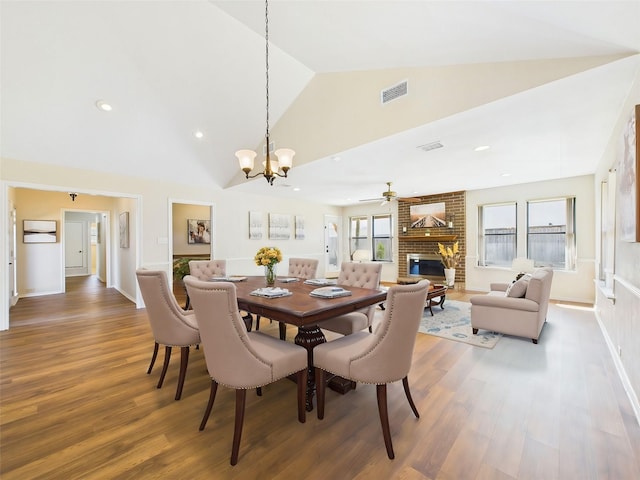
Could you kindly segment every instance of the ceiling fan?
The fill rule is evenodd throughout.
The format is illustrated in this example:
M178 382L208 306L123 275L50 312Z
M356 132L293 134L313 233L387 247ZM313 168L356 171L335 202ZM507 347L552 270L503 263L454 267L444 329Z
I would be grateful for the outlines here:
M383 205L394 200L399 200L412 203L423 201L419 198L413 197L397 197L396 192L391 190L392 182L386 182L388 187L387 191L383 191L380 198L367 199L363 199L359 201L364 202L382 201L381 205Z

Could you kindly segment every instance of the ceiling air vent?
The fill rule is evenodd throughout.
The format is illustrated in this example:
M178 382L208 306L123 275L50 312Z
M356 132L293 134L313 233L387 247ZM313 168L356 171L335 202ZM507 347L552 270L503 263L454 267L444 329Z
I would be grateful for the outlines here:
M389 102L405 95L408 93L408 81L406 80L391 87L381 91L381 103L385 104Z
M426 152L432 150L440 148L444 147L443 146L443 144L439 141L436 141L429 143L416 147Z

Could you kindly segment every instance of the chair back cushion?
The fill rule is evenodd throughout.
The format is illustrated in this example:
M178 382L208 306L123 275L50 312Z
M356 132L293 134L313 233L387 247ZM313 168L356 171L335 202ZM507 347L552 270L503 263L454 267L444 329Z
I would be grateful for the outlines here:
M375 289L379 287L382 264L378 262L374 263L346 262L342 262L341 269L337 282L338 285L359 287L364 288L370 288Z
M380 280L382 264L378 262L379 263L342 262L341 269L337 282L338 285L347 286L353 286L363 288L377 289L380 285ZM373 305L361 311L367 316L368 321L368 325L371 325L375 311L376 306Z
M200 280L209 280L214 277L222 277L226 276L226 260L222 259L216 260L193 260L189 261L189 266L190 274Z
M550 267L545 267L536 270L532 275L528 283L526 291L525 298L532 300L539 304L539 311L542 319L545 319L547 313L551 287L553 276L553 269Z
M186 276L184 281L194 309L202 340L207 368L211 377L219 383L232 388L251 388L272 382L272 368L270 362L258 354L254 348L238 309L235 284L228 282L208 282L199 280L192 276Z
M311 279L316 277L317 269L319 261L317 259L303 258L289 258L288 276L300 278L305 279Z
M352 363L351 370L354 377L374 383L383 383L400 380L406 376L410 370L413 351L417 333L424 310L430 281L423 280L413 285L400 285L390 287L387 296L385 313L382 321L375 331L376 343L370 352L365 352Z
M183 309L178 305L174 295L169 288L167 277L165 271L158 271L139 269L136 274L150 324L156 343L171 346L185 346L197 344L200 340L198 329L193 315L185 313Z

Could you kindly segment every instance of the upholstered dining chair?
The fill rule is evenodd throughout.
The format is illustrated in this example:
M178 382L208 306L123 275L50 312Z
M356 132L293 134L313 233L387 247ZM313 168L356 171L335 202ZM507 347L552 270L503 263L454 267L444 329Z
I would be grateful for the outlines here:
M389 425L387 402L387 384L401 380L409 404L415 416L419 419L419 414L411 397L408 380L415 340L422 316L430 282L425 279L416 284L393 286L389 288L386 301L387 305L383 319L373 333L366 331L357 332L316 346L313 351L313 358L317 396L317 419L324 419L326 379L326 371L357 382L376 384L378 410L388 458L393 459L394 455Z
M212 260L193 260L189 261L189 267L190 275L194 276L199 279L204 281L209 280L214 277L222 277L226 276L226 260L222 259L216 259ZM187 291L185 309L190 309L190 299Z
M218 383L236 390L235 424L230 464L237 464L243 424L247 389L259 388L296 373L298 421L302 423L306 420L305 404L308 362L306 349L289 342L285 342L261 332L247 332L237 306L236 286L229 282L203 282L191 276L186 276L185 283L191 298L201 335L207 369L211 378L211 384L209 400L199 429L204 430L215 400Z
M200 344L200 336L194 313L184 311L178 304L169 286L166 273L162 271L139 269L136 273L137 279L145 305L146 311L155 341L153 355L146 374L151 374L158 352L159 345L165 345L165 351L164 362L157 388L161 388L168 368L173 346L181 348L181 358L178 382L175 398L178 401L181 397L188 363L190 346Z
M288 265L288 276L303 279L305 280L315 278L317 273L318 263L319 263L318 259L304 258L290 258Z
M350 286L375 289L379 288L382 263L376 263L342 262L341 269L337 281L337 285L342 286ZM349 313L323 321L317 325L321 328L345 335L349 335L355 332L368 328L371 333L372 323L376 306L374 305L365 309Z
M304 258L290 258L288 265L288 277L293 277L305 280L309 279L316 278L317 270L319 261L318 259ZM286 324L282 322L279 322L279 335L281 340L286 340ZM260 316L256 316L256 330L259 330L260 324Z

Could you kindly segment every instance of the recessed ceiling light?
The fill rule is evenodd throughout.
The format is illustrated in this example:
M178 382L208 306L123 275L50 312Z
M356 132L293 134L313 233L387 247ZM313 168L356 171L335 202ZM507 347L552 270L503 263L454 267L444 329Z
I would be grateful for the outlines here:
M511 173L502 173L501 176L504 177L508 177L512 175Z
M112 111L112 106L103 100L98 100L96 103L97 108L103 111L108 111L106 112Z
M486 145L482 145L484 146L479 146L474 149L477 152L484 151L490 149L490 146Z
M197 129L194 133L194 136L199 139L203 138L204 137L204 133L202 131L198 130Z
M293 190L297 192L298 191L300 191L300 188L298 187L294 187Z

